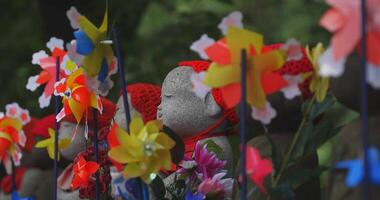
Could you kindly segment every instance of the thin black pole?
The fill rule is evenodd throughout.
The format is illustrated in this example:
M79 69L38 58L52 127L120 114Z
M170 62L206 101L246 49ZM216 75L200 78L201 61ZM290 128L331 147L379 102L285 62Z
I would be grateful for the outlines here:
M246 100L246 73L247 69L246 56L246 51L244 48L241 52L241 94L240 105L241 109L240 116L240 136L241 152L242 150L241 157L241 192L240 199L243 200L247 200L247 184L246 163L246 115L247 111Z
M56 120L55 123L55 128L54 147L54 166L53 185L53 200L57 200L57 187L58 169L58 143L59 137L58 139L59 133L59 124ZM58 82L60 78L60 58L58 55L56 58L56 82ZM54 103L55 115L57 116L59 112L59 108L60 100L59 96L55 96L55 105Z
M94 133L93 143L95 151L95 160L99 165L99 160L98 137L98 131L97 122L98 124L97 117L97 110L95 109L93 109L93 118L94 126L93 124L94 131L93 129ZM100 190L99 173L99 169L95 174L96 182L95 182L96 200L99 200L100 198Z
M120 77L121 89L122 94L126 120L126 129L129 134L129 125L131 121L130 110L127 93L126 88L126 84L124 68L119 38L117 30L114 28L112 31L113 37L113 41L115 46L115 50L117 59L119 76ZM136 185L134 185L134 188L138 191L139 197L136 198L138 199L149 200L149 196L148 189L145 183L139 179L137 177L136 181Z
M366 72L367 74L367 49L366 26L367 21L366 10L366 0L361 0L361 59L361 63L360 96L360 112L361 118L360 122L362 146L364 155L364 172L363 195L364 200L370 200L370 167L368 157L369 142L368 125L368 94L367 77Z
M11 164L11 171L12 169L11 176L12 188L12 192L16 191L17 190L16 183L16 169L14 161L12 157L13 156L8 157L10 158Z

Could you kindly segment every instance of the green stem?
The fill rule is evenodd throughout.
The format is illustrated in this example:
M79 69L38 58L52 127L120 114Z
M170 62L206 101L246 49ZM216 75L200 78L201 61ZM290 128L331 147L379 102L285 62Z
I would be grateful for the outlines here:
M304 126L308 119L309 112L311 111L313 104L314 100L315 102L316 95L314 95L309 104L304 114L303 119L293 139L290 147L286 154L283 162L282 163L280 170L278 174L275 178L273 183L273 187L276 187L278 184L285 170L286 169L296 144L297 143L302 130Z

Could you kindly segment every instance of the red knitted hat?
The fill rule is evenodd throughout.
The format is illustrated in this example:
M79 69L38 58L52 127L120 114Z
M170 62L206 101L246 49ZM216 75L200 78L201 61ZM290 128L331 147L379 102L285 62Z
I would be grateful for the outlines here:
M49 136L48 130L49 128L54 129L55 125L55 121L56 121L55 115L49 115L42 118L43 119L38 120L38 123L33 127L33 131L35 136L41 136L45 138L48 138Z
M144 121L145 122L156 119L158 105L161 103L161 88L158 86L152 84L144 83L136 83L127 86L127 91L131 98L131 103L134 108L140 113L141 113Z
M234 108L228 109L226 104L223 99L220 89L215 89L215 88L211 90L214 99L219 106L223 109L228 120L233 124L237 124L239 120ZM206 71L209 67L211 63L207 61L200 61L196 60L194 61L183 61L178 63L178 66L183 67L187 66L192 68L194 72L198 73L204 71Z
M101 97L101 101L103 106L103 110L101 115L98 111L97 114L97 119L98 129L100 129L104 127L109 125L114 116L116 109L116 105L108 99ZM87 122L89 126L93 126L94 122L93 117L93 112L86 112L85 115L87 115ZM62 119L64 120L63 121L71 122L76 124L77 122L73 114L71 114ZM82 124L85 122L86 116L83 116L82 120L81 120L80 124Z

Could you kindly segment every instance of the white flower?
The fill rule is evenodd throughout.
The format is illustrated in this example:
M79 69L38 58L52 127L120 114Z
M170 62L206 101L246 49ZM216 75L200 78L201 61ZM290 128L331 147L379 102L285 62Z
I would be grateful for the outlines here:
M346 59L347 58L341 58L343 59L337 61L334 57L332 48L330 47L319 57L318 61L320 68L319 74L323 77L338 77L342 75L344 71L344 66Z
M26 141L27 139L25 135L24 131L21 130L21 132L20 130L18 134L19 140L18 144L22 147L25 147Z
M379 90L380 88L380 66L377 66L371 63L368 63L367 68L367 80L368 84L372 86L375 89Z
M207 94L211 91L211 88L207 86L203 83L204 77L205 79L206 72L202 72L198 73L193 73L190 78L193 85L192 91L199 97L203 99L204 99Z
M21 114L22 109L20 107L18 103L14 102L15 103L7 104L6 107L6 116L14 118L18 118Z
M37 83L37 78L38 80L39 75L35 75L37 76L33 76L29 77L28 82L26 86L26 90L27 89L31 91L35 91L38 86L39 88L40 84Z
M45 108L49 106L50 104L51 96L45 96L44 92L39 98L39 100L38 98L40 108Z
M5 116L4 112L0 112L0 119L5 117Z
M79 23L79 19L81 16L81 15L77 10L75 7L70 7L70 9L66 12L66 16L67 16L70 22L71 27L74 29L78 29L80 28Z
M273 108L269 102L266 102L265 107L261 109L256 108L252 106L252 110L251 114L252 118L259 121L265 125L268 125L271 121L277 114L275 109L273 109Z
M21 121L23 125L24 125L28 124L31 120L31 118L28 110L26 109L21 109L20 114L18 117Z
M292 38L290 39L288 39L286 43L279 49L283 50L287 54L287 58L286 61L290 61L295 60L293 61L301 60L303 56L302 52L302 48L300 44L296 39Z
M39 50L41 51L35 52L32 56L32 64L40 64L40 60L43 58L49 57L45 51L43 50Z
M241 12L239 11L234 11L227 16L223 18L221 22L219 23L218 27L224 35L226 35L228 28L228 27L232 26L240 28L243 28L243 24L242 22L243 16Z
M283 77L288 83L288 85L282 89L281 90L286 98L290 100L297 96L298 96L302 93L301 92L298 86L302 81L302 79L300 75L294 76L288 75L284 75Z
M67 54L71 60L75 62L78 66L81 66L82 64L83 56L78 53L77 54L76 47L76 40L72 40L71 42L66 44Z
M53 52L55 48L62 49L64 49L64 41L61 39L59 39L55 37L51 37L49 41L46 44L46 45L50 50L50 52Z
M199 54L199 56L203 59L209 59L208 55L206 54L205 49L210 46L214 43L215 43L215 40L209 37L208 36L207 34L203 34L197 41L193 42L191 46L190 47L191 50Z

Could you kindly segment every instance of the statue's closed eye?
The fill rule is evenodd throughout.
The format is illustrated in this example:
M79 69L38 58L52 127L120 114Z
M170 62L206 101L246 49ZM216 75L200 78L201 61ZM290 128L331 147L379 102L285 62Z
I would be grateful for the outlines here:
M164 97L169 98L173 96L172 94L164 94L163 93Z

